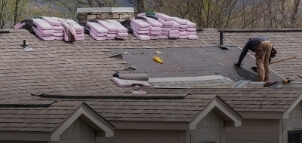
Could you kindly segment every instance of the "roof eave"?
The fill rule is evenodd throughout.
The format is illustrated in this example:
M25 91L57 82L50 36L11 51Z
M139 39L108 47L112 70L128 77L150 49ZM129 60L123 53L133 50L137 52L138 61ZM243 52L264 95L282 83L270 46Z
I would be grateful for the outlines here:
M230 125L231 125L235 127L241 126L241 119L242 119L240 115L235 111L231 108L225 103L217 96L208 104L208 106L203 109L195 118L195 119L190 122L189 128L190 130L194 130L197 129L197 124L210 112L215 108L221 112L232 121L232 124L227 124Z
M1 141L2 140L12 141L10 140L18 141L50 141L51 137L51 134L48 132L39 132L23 131L1 131L0 134Z
M113 127L110 123L105 120L98 114L90 108L89 107L86 103L83 103L80 107L62 123L51 133L51 136L50 141L60 141L60 135L73 123L78 119L80 118L84 120L90 124L94 129L105 132L102 134L98 134L106 137L110 137L114 136L114 132Z
M189 128L189 123L184 121L180 122L182 121L111 121L110 119L110 121L113 125L114 123L115 129L140 129L157 130L188 130Z
M289 119L290 114L293 109L301 102L302 98L302 94L300 94L300 96L293 102L295 103L292 103L288 109L283 113L283 115L282 119Z

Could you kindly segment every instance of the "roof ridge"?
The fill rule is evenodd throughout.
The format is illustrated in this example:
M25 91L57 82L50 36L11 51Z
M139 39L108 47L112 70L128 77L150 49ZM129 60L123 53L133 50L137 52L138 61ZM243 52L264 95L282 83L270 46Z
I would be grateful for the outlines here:
M136 94L138 95L133 94L115 95L94 95L90 96L84 95L77 96L71 95L52 95L44 94L38 95L39 97L44 98L51 98L68 99L183 99L190 93L185 93L187 94Z

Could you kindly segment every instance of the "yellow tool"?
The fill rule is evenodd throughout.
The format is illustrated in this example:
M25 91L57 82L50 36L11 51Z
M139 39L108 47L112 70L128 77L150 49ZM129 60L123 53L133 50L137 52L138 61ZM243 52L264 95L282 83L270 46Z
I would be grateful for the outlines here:
M283 83L289 83L297 79L298 78L285 78L283 81Z
M154 61L159 63L162 64L163 64L163 60L159 57L158 56L154 56L153 59Z

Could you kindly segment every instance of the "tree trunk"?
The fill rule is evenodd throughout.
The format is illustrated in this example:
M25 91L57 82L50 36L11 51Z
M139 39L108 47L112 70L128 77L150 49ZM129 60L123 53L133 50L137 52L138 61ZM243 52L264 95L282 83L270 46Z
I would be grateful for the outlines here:
M137 0L137 13L145 12L145 0Z
M14 21L13 25L16 25L17 21L18 14L18 10L19 0L16 0L15 2L14 15Z
M247 27L246 26L246 5L245 0L243 0L243 28Z
M295 0L294 2L294 6L293 11L291 17L291 28L295 28L296 27L297 15L299 6L300 0Z
M272 6L271 6L272 4L271 0L268 0L267 4L268 14L269 23L267 28L271 28L272 26Z
M281 13L283 21L282 19L281 21L281 26L282 28L286 28L286 22L287 20L285 12L285 4L286 0L282 0L282 4L280 5L282 5L281 9Z

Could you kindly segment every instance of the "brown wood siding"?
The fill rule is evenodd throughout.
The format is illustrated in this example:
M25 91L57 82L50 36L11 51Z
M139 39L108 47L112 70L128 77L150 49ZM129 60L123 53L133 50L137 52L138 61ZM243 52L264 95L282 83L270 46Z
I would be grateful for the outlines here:
M242 126L240 127L226 127L225 129L225 133L226 143L274 143L279 140L278 139L279 135L278 131L279 127L279 123L278 120L274 120L266 119L268 120L263 119L259 120L253 119L245 119L247 120L242 120Z
M103 138L97 137L97 143L144 143L185 143L185 131L181 131L161 130L123 130L119 129L121 130L115 130L115 134L114 137L107 138Z
M187 138L188 138L187 143L202 143L211 141L215 141L215 143L224 143L224 123L220 116L215 113L216 112L211 111L208 115L203 118L197 125L197 129L196 130L188 131Z
M91 143L95 143L96 140L95 135L95 131L84 122L80 119L77 119L74 123L69 126L67 130L63 132L64 133L60 136L60 140L62 140L54 143L69 143L80 142Z
M302 130L302 106L301 102L290 112L289 117L289 119L287 119L283 120L283 125L281 126L285 127L283 129L283 142L287 142L288 135L288 131Z

